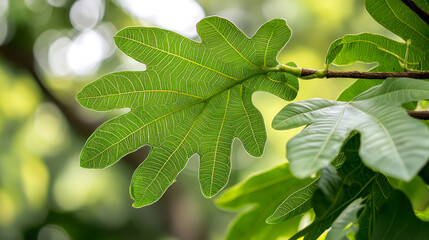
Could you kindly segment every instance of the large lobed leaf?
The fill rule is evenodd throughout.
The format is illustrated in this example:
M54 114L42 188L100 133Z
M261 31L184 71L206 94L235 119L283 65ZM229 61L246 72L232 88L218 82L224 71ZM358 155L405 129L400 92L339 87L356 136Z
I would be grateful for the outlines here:
M87 141L81 153L81 166L88 168L104 168L113 164L125 155L147 144L151 145L152 149L147 159L138 167L133 176L130 191L135 202L132 206L139 207L155 202L172 183L194 153L198 153L200 160L199 178L203 194L207 197L211 197L221 190L227 182L230 172L230 155L232 142L235 137L239 138L248 152L254 156L261 156L266 142L266 134L262 116L251 102L251 96L256 91L266 91L288 100L295 98L299 85L296 77L282 73L267 73L266 68L276 66L278 53L290 38L291 32L284 20L277 19L264 24L251 40L228 20L218 17L211 17L201 20L196 27L202 42L198 43L173 32L156 28L135 27L123 29L116 34L115 39L117 46L126 54L140 62L147 64L147 72L120 72L109 74L86 86L77 96L79 103L87 108L103 111L121 108L131 108L130 112L108 121L98 128Z
M280 111L273 121L273 128L280 130L290 129L304 125L310 125L289 141L287 145L287 156L290 163L291 171L298 177L307 177L328 165L339 152L342 145L352 131L357 131L361 133L361 145L359 151L360 156L366 165L389 176L405 180L411 180L429 159L429 132L427 127L419 121L408 116L406 112L401 108L401 104L427 98L429 94L429 83L421 80L399 78L399 79L386 79L383 84L372 88L348 102L343 102L320 99L312 99L290 104Z

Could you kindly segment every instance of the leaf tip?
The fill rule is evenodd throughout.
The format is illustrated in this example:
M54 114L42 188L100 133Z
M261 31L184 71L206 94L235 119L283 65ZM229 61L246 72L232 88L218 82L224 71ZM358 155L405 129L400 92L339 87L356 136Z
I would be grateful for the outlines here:
M84 91L85 87L83 88L76 94L75 99L80 105L84 106L84 105L83 101L82 101L84 97L83 94L84 96Z
M137 197L135 196L134 192L132 192L133 187L130 188L130 193L131 197L134 201L132 205L133 208L141 208L152 204L159 200L159 198L155 200L153 200L143 196Z
M212 193L210 190L210 192L202 191L203 196L206 198L212 198L215 194L216 196L216 193Z
M275 224L279 222L273 217L273 216L272 214L271 216L266 219L265 222L268 224Z

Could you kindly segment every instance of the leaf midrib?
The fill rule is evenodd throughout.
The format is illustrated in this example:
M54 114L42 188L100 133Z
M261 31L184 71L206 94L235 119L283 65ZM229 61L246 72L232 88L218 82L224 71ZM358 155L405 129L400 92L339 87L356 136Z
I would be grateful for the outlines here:
M304 232L306 228L308 233L309 230L307 229L310 228L313 224L320 223L333 215L338 211L349 204L351 202L357 198L369 185L375 178L377 176L375 176L368 180L368 181L361 189L360 191L347 201L343 203L343 204L336 208L326 216L325 217L324 219L314 221L314 222L302 230L300 231L303 232ZM291 239L297 239L292 237Z
M181 56L164 50L150 45L134 39L132 38L120 36L115 36L115 38L126 39L124 40L129 40L138 44L140 44L153 49L164 53L181 59L189 62L203 68L207 69L216 73L224 76L235 81L239 81L239 79L228 75L217 70L204 65L194 61Z
M310 166L313 166L326 147L329 141L337 128L343 117L345 113L346 109L348 105L348 102L345 106L344 104L344 108L337 121L333 127L329 134L325 140L323 144L317 153L311 161L310 164Z
M227 114L229 102L230 100L230 90L228 90L228 92L225 109L224 114L217 139L216 144L213 160L213 163L212 172L210 176L210 187L209 196L212 196L213 187L214 175L215 170L217 161L217 156L220 138L224 125Z
M135 91L121 92L110 94L94 96L91 96L78 98L78 100L82 100L95 99L107 97L117 96L131 94L139 93L152 92L158 92L175 93L180 95L184 95L200 99L203 99L203 97L202 97L188 93L179 91L171 90L157 89L153 89L155 90L143 90Z
M201 103L202 102L195 102L186 106L169 112L147 123L135 130L130 133L118 141L112 144L106 148L102 151L98 153L94 156L90 158L84 162L82 163L86 163L89 162L99 156L106 151L112 147L118 144L131 136L142 129L159 120L170 115L180 111L188 108L194 105Z
M138 203L140 206L142 201L143 201L146 194L146 193L150 187L155 181L158 177L160 173L161 173L163 169L170 160L172 157L176 152L182 145L194 127L202 113L204 109L204 107L199 114L196 117L193 123L188 131L180 143L176 148L170 155L168 158L157 172L157 173L150 183L149 183L145 189L145 190L141 196L139 201L138 202Z
M255 142L255 145L258 146L258 154L262 154L262 150L259 147L258 141L257 141L254 129L251 121L247 110L244 104L243 96L244 98L243 91L243 87L241 84L240 91L240 96L241 94L240 101L242 106L249 124L251 130L252 136Z
M296 207L291 207L291 209L287 210L287 212L276 217L270 218L270 220L277 220L281 218L284 218L292 212L294 212L303 205L308 202L311 198L311 196L307 199L306 199ZM291 194L285 201L285 202L294 197L294 195L295 194L300 191L308 191L308 190L313 184L319 180L319 178L318 178L309 184ZM291 204L286 205L289 206L291 206ZM299 198L297 197L295 197L295 198ZM301 196L300 198L302 199Z
M361 112L369 116L374 119L374 120L381 128L385 134L385 135L394 151L393 151L397 157L400 161L399 161L401 165L402 169L408 170L408 168L406 167L404 159L402 157L398 151L398 150L394 141L390 133L389 133L387 129L382 122L378 120L375 116L364 110L352 104L351 105L352 107ZM408 172L407 170L407 174L409 174Z
M412 29L424 38L424 39L429 40L427 37L418 31L406 22L401 19L392 8L388 1L389 0L385 0L385 1L389 8L398 20L402 22L402 23L406 25L410 28Z
M218 28L208 21L205 21L214 28L230 47L243 59L247 62L254 67L258 67L259 69L259 66L255 64L242 55L241 52L236 49L224 35L220 32Z
M261 70L260 72L254 73L238 81L234 82L230 85L216 92L212 95L206 98L202 98L202 100L194 102L176 110L172 111L157 118L147 123L140 127L136 130L130 133L123 138L109 146L105 149L94 156L83 162L83 164L89 162L99 156L106 151L112 147L118 144L134 134L142 129L147 126L157 121L174 113L184 110L193 106L197 104L204 103L206 103L216 96L223 92L228 90L238 85L243 83L247 80L254 77L268 72L267 70ZM203 111L205 108L204 106Z

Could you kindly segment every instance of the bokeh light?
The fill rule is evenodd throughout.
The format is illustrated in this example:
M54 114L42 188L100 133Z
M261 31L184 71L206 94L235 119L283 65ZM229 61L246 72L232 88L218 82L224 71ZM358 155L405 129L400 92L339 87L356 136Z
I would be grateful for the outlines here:
M56 7L60 7L64 6L67 2L67 0L47 0L47 1L51 6Z
M70 38L65 37L61 37L53 42L50 47L49 49L48 56L48 60L50 68L50 69L53 73L54 74L58 76L65 76L69 74L70 74L71 70L66 57L68 52L68 48L71 42Z
M204 11L200 5L193 0L159 0L155 1L149 0L122 0L117 2L135 16L142 19L144 24L147 21L151 21L158 26L177 32L188 37L195 37L197 34L195 26L198 21L202 19L205 15Z
M101 34L93 30L86 30L79 35L72 41L68 47L67 51L66 60L71 70L77 75L87 75L95 72L99 66L105 55L104 55L107 43L106 42Z
M74 28L78 30L84 30L89 28L93 28L102 18L104 13L104 0L77 0L72 6L70 12L70 20Z
M37 240L69 240L70 238L66 230L58 225L50 224L45 226L39 231L37 238Z

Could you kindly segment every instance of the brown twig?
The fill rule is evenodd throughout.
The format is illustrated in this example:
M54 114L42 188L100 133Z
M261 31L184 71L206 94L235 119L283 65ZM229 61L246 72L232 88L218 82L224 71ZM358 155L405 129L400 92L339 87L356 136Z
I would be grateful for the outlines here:
M401 0L402 2L414 12L424 21L429 25L429 14L427 13L422 9L412 0Z
M407 113L412 117L418 119L425 120L429 120L429 111L415 111L407 110Z
M343 77L352 78L377 79L384 79L392 77L397 77L395 78L402 77L420 79L429 79L429 71L421 71L393 72L370 72L348 71L335 71L329 70L328 69L326 78L345 78Z
M348 71L339 71L327 70L325 78L352 78L375 79L384 79L394 77L399 78L397 77L402 77L420 79L429 79L429 71L418 71L396 72L370 72ZM301 77L309 76L318 72L318 70L312 69L304 69L303 67Z

